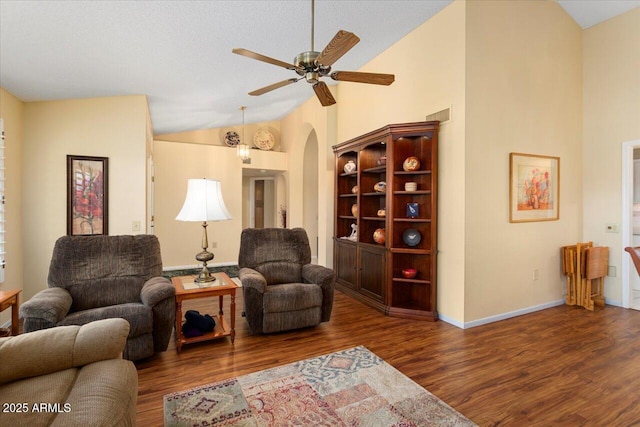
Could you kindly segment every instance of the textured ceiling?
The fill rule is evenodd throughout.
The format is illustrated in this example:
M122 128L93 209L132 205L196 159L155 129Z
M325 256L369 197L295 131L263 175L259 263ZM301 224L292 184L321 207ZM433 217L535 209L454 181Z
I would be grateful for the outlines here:
M289 0L181 1L20 1L0 0L0 85L24 101L29 101L141 94L147 95L155 134L237 125L242 121L239 106L247 106L244 119L249 123L280 119L313 95L313 89L303 81L258 97L248 96L249 91L295 76L292 71L232 54L232 48L241 47L290 63L296 54L310 49L311 1ZM360 37L361 42L333 65L334 70L357 70L376 56L449 4L451 0L435 1L395 0L391 1L317 0L315 7L315 50L321 51L339 29L349 30ZM616 1L597 0L583 1L570 0L557 2L584 28L640 5L640 0ZM394 73L391 68L375 72Z

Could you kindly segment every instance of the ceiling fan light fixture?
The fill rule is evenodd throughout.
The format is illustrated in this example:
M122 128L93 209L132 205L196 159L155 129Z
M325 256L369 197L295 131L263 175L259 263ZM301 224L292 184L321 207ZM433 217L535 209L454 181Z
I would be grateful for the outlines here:
M389 85L394 82L395 76L391 74L365 73L349 71L341 72L331 72L331 66L360 41L356 34L340 29L333 38L321 52L314 51L314 0L311 0L311 50L296 55L292 65L273 58L240 48L233 49L233 53L296 71L299 78L289 79L269 85L248 93L249 95L258 96L298 81L303 78L312 85L317 97L323 106L329 106L335 104L336 102L326 84L319 79L323 77L330 76L332 80L384 85Z

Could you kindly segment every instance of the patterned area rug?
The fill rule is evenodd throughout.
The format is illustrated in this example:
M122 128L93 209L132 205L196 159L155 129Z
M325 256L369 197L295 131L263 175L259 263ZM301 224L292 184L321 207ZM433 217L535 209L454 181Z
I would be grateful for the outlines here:
M362 346L270 369L164 396L165 426L368 426L475 426L475 424Z

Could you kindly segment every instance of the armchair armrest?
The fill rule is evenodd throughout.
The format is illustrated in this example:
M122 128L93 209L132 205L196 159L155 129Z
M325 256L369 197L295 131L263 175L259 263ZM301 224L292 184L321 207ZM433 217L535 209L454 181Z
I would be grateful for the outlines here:
M320 286L323 294L322 309L322 322L329 321L332 311L334 294L335 274L333 270L326 267L312 264L305 264L302 269L302 277L305 282L314 283Z
M54 327L67 315L71 307L73 301L69 292L62 288L55 287L42 290L20 306L20 317L24 318L24 331L27 332Z
M161 301L168 298L173 298L175 295L175 289L171 282L167 278L161 277L153 277L145 282L142 288L140 297L142 302L149 307L153 307Z
M311 264L305 264L302 269L302 278L308 283L314 283L324 288L325 287L333 288L334 280L335 275L333 270L323 266Z
M244 267L239 270L238 276L242 284L243 288L247 288L254 289L260 293L264 293L266 289L267 283L265 278L262 274L255 270L250 268Z
M126 320L119 318L112 318L92 322L81 326L63 326L0 339L0 358L3 362L0 366L0 384L6 383L20 379L34 377L88 364L102 360L120 358L126 341L130 326Z

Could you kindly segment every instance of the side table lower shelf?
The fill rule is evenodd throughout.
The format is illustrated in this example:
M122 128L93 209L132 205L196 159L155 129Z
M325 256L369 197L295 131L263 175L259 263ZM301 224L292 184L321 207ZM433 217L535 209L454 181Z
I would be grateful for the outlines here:
M231 341L234 342L235 334L235 330L231 328L227 321L222 317L216 315L211 317L217 322L214 329L212 332L206 333L200 336L192 337L185 337L182 333L176 334L176 344L177 348L181 348L183 344L188 344L223 338L227 336L231 337Z

